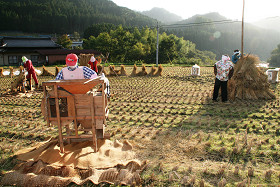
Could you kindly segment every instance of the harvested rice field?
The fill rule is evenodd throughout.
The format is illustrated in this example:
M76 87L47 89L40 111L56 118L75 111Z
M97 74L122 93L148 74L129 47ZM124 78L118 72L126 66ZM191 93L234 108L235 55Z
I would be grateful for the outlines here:
M133 145L133 149L136 153L136 158L142 161L147 160L147 166L141 174L141 186L275 186L280 185L280 106L279 102L280 94L278 84L271 84L270 89L277 99L267 100L243 100L237 99L228 103L217 102L213 103L211 99L214 83L213 67L201 67L200 72L201 76L191 76L191 67L164 67L162 76L130 76L133 71L133 66L125 67L128 76L108 76L110 83L112 96L109 105L110 111L106 129L111 136L111 140L128 141ZM25 94L11 94L7 92L10 87L11 77L0 77L0 166L1 174L0 179L15 166L18 161L13 155L16 151L30 147L50 137L58 137L57 127L53 126L48 127L42 116L40 106L43 95L41 90L36 91ZM39 84L55 78L51 76L38 76ZM48 71L55 73L55 67L47 67ZM93 186L90 182L84 185ZM148 74L151 68L147 67Z

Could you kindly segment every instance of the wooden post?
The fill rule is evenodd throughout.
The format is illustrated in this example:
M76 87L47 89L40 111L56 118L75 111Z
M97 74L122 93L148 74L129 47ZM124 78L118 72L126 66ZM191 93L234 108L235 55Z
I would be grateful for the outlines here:
M92 131L93 147L95 151L96 153L97 151L97 145L96 126L95 114L94 103L94 99L92 93L90 95L90 103L91 117Z
M55 97L56 109L57 119L59 135L59 139L60 149L61 153L64 153L63 136L62 133L61 121L60 116L59 104L58 97L58 93L57 86L55 83L54 88Z
M49 104L47 97L46 90L46 86L43 86L44 100L43 102L45 102L46 112L47 113L46 118L47 122L47 126L50 127L50 122L49 117L50 113L48 105L49 106L48 102Z
M243 4L242 17L242 29L241 44L241 58L243 58L244 52L244 43L243 45L244 41L244 12L245 4L245 0L243 0Z

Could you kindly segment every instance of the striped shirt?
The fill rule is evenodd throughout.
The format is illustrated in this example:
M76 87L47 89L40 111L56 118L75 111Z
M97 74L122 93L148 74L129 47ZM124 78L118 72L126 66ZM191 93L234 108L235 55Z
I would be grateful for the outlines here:
M90 77L94 74L95 74L97 73L93 70L85 66L83 66L83 70L84 78L86 79L90 79ZM55 80L61 80L65 79L63 77L62 69L57 75ZM69 67L67 67L69 71L74 71L78 66L77 67L73 69Z

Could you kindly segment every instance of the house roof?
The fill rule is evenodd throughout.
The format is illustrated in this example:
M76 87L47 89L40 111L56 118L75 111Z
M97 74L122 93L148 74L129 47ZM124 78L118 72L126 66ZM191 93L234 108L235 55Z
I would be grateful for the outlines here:
M15 48L61 48L61 46L55 43L51 38L47 37L41 37L37 38L33 37L3 37L1 40L0 48L6 48L4 49Z
M95 50L87 49L80 49L82 50L76 49L71 50L67 49L49 49L43 50L44 49L40 50L36 50L39 54L47 56L48 55L66 55L71 53L75 53L77 55L84 54L88 54L101 55L101 52Z

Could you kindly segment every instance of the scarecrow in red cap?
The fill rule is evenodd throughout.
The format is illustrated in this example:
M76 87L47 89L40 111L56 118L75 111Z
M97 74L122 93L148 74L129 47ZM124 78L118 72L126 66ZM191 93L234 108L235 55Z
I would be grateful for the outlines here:
M32 61L28 59L24 56L22 56L23 66L27 71L28 73L26 77L26 78L29 83L30 88L31 90L31 75L32 77L35 82L35 87L37 90L38 86L38 82L34 66L33 67Z
M56 80L60 80L65 79L63 80L80 79L92 79L97 77L97 73L93 70L85 66L80 66L80 68L77 64L78 62L78 58L76 54L70 53L72 54L68 54L66 58L66 63L67 67L63 68L58 74L56 78Z

